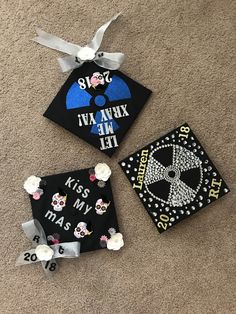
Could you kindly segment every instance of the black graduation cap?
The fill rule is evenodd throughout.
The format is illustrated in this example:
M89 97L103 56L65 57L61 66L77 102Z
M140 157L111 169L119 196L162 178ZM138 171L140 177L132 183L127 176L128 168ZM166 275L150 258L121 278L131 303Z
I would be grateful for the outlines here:
M160 233L168 229L180 221L190 216L209 204L213 202L229 192L229 188L213 164L196 137L187 123L181 126L157 140L149 144L135 153L120 161L120 165L156 226Z
M81 241L81 252L91 251L102 248L99 240L102 235L109 237L108 229L113 228L118 232L119 230L111 187L110 180L106 181L105 187L99 187L96 181L92 182L89 178L89 169L85 169L66 173L47 176L42 178L47 183L44 189L44 193L39 200L35 200L30 196L33 218L38 219L44 229L49 245L54 241L66 242ZM101 199L101 195L105 195L110 202L108 210L101 215L96 214L95 207L97 200Z
M73 71L52 102L44 114L44 116L57 123L66 129L83 139L109 156L112 156L118 147L126 133L145 104L151 93L151 91L130 78L119 71L112 71L100 67L93 62L85 63L79 68ZM99 77L103 77L103 81L93 88L92 79L94 73L99 73Z

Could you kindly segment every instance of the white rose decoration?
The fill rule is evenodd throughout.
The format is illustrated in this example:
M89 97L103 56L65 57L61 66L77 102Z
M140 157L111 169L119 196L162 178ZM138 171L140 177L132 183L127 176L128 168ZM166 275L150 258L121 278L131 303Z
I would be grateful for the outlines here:
M43 245L38 245L35 250L35 253L37 257L40 261L47 261L51 260L54 254L54 252L48 245L42 244Z
M111 250L115 250L115 251L120 249L120 248L124 246L123 235L120 233L116 233L112 235L110 239L107 240L107 249Z
M95 175L98 180L107 181L109 178L111 174L111 170L109 166L105 163L98 163L95 167L94 172L95 170Z
M84 61L88 60L92 60L96 57L95 56L96 51L95 51L91 48L87 46L83 47L82 47L77 54L77 56L80 60Z
M39 187L41 179L40 177L33 176L29 176L31 177L28 177L26 181L24 182L24 186L23 186L24 188L27 192L28 193L32 195L36 192Z

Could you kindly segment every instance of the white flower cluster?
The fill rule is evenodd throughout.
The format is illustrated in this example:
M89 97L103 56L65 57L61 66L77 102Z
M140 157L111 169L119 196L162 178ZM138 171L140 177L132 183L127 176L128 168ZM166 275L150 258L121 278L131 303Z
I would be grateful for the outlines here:
M111 235L110 239L107 240L107 249L111 250L115 250L115 251L120 249L120 248L124 246L123 235L120 233L116 233Z
M95 170L94 168L96 179L103 181L107 181L111 175L111 170L109 166L105 163L99 163L95 166Z
M38 245L35 250L35 253L37 257L40 261L47 261L51 260L54 254L54 252L49 246L45 244L40 244L42 245Z
M36 200L40 199L40 196L43 195L43 191L40 187L40 182L42 181L40 177L37 177L33 175L29 177L28 177L26 181L25 181L23 186L26 191L31 195L33 195L33 198Z

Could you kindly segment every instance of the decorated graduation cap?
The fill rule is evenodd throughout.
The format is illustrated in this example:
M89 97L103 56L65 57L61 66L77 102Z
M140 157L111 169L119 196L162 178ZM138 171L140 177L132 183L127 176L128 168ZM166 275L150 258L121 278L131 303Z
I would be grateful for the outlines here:
M210 204L229 192L228 187L191 129L188 124L184 124L171 132L134 153L129 156L120 162L120 165L156 226L160 234L182 220L192 215L204 207Z
M73 70L69 77L56 96L44 114L44 116L78 136L105 153L109 156L112 156L118 147L126 133L145 104L151 93L151 91L127 76L118 70L124 59L123 53L108 53L99 50L105 32L113 20L117 20L118 14L98 29L92 41L84 47L67 42L60 38L45 32L41 30L37 30L38 34L34 41L50 48L58 50L68 55L58 59L60 66L64 72Z
M61 257L79 257L80 253L106 248L113 250L119 250L124 244L123 237L119 230L110 181L111 170L107 164L99 163L93 168L80 170L54 175L47 176L42 178L34 176L30 176L24 183L24 188L29 193L32 208L33 220L22 225L24 231L32 243L33 249L23 252L20 256L17 262L18 265L41 261L43 268L48 275L50 271L51 262L56 267L51 267L52 271L57 270L56 258ZM41 182L45 184L41 190Z

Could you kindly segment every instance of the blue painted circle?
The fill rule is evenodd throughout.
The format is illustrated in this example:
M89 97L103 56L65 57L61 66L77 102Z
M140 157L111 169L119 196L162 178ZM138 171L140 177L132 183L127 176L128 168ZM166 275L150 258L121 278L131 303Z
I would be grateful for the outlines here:
M103 95L99 95L97 96L96 96L94 100L96 105L101 107L105 105L106 101L106 99Z

